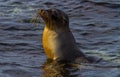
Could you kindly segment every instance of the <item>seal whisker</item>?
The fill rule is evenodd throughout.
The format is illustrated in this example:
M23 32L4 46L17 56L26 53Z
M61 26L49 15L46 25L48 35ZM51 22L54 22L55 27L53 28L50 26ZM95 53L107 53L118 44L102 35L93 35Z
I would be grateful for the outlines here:
M35 24L36 14L32 15L34 16L31 20L33 26Z
M40 15L36 13L35 14L31 21L33 24L31 25L37 24L35 23L39 23Z

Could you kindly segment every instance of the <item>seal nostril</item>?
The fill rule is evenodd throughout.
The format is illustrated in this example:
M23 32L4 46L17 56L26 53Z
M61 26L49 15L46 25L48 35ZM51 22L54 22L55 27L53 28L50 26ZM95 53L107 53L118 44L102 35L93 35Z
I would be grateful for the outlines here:
M44 9L40 9L39 14L41 15L45 14L45 10Z
M45 10L41 9L40 12L43 12Z

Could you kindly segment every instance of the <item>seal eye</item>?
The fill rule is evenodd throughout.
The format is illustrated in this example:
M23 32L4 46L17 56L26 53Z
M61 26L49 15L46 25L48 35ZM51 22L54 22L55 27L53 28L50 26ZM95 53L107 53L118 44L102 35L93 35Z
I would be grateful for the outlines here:
M54 19L59 19L54 15L52 15L53 20Z
M58 15L52 15L52 19L53 19L58 22L59 21L59 17L56 16Z

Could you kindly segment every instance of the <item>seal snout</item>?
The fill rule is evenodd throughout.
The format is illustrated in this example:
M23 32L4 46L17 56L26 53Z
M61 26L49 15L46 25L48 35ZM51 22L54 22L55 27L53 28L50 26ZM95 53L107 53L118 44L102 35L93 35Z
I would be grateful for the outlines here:
M47 10L41 9L40 10L38 14L42 17L42 19L45 21L47 21L49 16Z
M41 9L39 13L40 13L41 17L45 12L45 10Z
M43 9L40 9L40 13L44 11Z

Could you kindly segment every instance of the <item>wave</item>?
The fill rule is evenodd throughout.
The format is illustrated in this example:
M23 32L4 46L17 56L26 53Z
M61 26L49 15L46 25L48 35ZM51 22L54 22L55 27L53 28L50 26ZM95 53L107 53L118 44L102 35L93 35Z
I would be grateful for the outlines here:
M7 46L15 46L17 45L26 46L30 44L26 43L0 43L0 45Z
M81 1L82 3L89 2L93 4L103 6L111 8L120 8L120 4L118 4L107 2L98 2L90 0L83 0Z
M4 29L4 30L13 31L21 30L22 31L26 31L33 30L33 28L29 27L28 28L24 27L21 27L21 28L18 26L11 26L9 27Z

